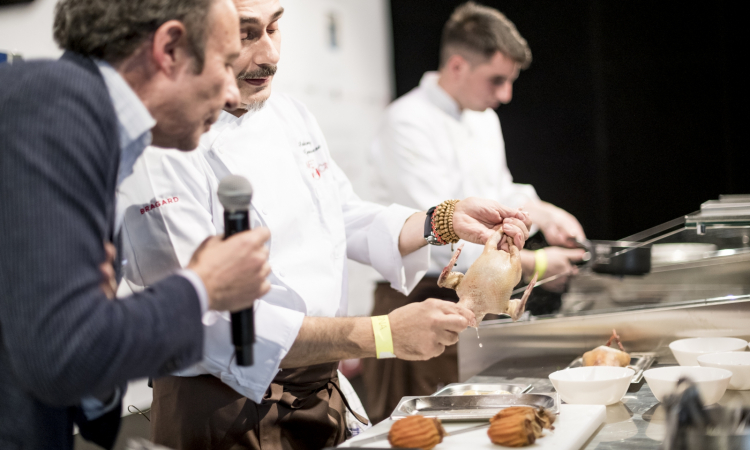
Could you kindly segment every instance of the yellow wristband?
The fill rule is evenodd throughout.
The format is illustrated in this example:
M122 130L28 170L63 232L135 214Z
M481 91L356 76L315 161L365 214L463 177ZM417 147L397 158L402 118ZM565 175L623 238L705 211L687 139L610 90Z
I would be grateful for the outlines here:
M540 281L543 277L547 269L548 263L547 257L546 253L544 249L540 249L535 251L535 271L538 276L538 278Z
M387 315L375 316L371 317L375 340L376 350L377 359L391 358L395 358L393 343L389 320Z

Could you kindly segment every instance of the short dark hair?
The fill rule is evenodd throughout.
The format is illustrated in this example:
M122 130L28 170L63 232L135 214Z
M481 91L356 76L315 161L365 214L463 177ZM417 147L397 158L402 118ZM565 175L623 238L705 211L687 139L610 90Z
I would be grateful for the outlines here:
M53 29L55 40L61 48L104 60L112 64L117 64L134 53L161 25L171 20L177 20L183 23L186 29L189 49L196 61L195 68L198 73L202 72L205 60L205 49L210 11L215 0L60 0L56 5Z
M523 70L530 65L532 59L531 52L526 41L520 34L513 23L498 10L469 1L456 8L443 29L441 45L440 67L444 66L452 55L459 53L465 56L467 52L477 54L486 59L490 58L498 51L517 62Z

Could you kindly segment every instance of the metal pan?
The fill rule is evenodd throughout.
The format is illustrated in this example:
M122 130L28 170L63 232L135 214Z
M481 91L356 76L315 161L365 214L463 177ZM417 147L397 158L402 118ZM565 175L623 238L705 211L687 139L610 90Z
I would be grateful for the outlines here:
M593 272L605 274L622 275L641 275L650 273L651 269L651 245L643 245L642 243L626 241L603 241L599 240L589 241L588 240L582 241L576 240L576 243L590 254L590 258L586 264Z
M504 391L510 394L521 394L529 392L532 388L532 384L516 384L462 383L452 383L447 385L431 396L448 396L471 395L499 395L496 391ZM476 394L466 394L466 392L476 392Z
M522 406L543 407L555 413L559 412L559 401L556 394L523 394L515 395L509 394L507 395L472 395L450 396L404 397L391 415L391 419L398 419L413 415L422 415L426 417L434 417L444 421L477 421L488 420L496 414L501 409L513 406Z

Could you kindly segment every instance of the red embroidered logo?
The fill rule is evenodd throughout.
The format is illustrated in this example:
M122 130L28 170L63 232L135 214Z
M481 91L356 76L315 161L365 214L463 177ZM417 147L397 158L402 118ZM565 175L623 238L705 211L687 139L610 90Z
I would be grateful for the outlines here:
M307 161L307 167L311 170L311 174L314 179L319 179L322 175L322 173L326 171L328 167L327 163L323 163L316 166L315 161Z
M157 201L140 209L140 212L142 215L148 212L152 211L157 208L165 205L179 202L179 197L175 196L170 198L164 199L160 201Z

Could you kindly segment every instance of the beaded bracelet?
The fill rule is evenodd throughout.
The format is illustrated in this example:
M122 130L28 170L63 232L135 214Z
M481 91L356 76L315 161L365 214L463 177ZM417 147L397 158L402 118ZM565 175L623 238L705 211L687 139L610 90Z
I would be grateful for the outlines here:
M455 211L455 206L460 200L447 200L436 207L432 217L432 230L438 240L441 244L453 243L457 243L460 239L455 232L453 225L453 218Z

